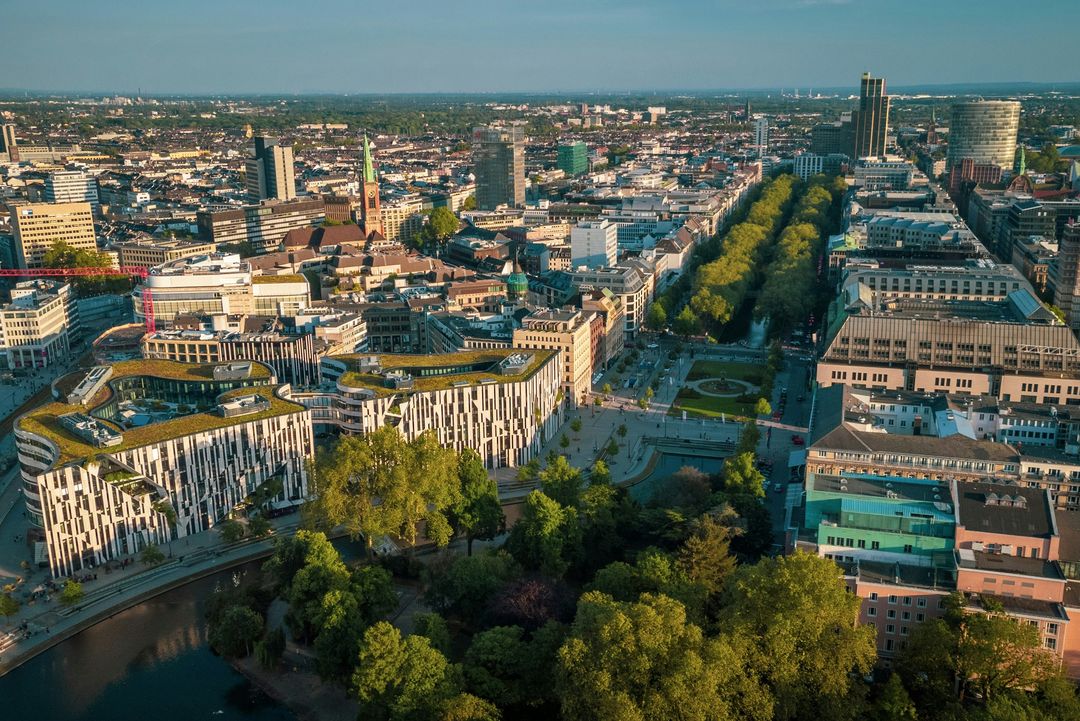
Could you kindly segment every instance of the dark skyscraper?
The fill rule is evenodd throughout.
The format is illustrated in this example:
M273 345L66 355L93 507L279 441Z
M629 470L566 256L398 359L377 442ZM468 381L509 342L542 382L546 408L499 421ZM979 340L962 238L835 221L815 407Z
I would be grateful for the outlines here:
M859 105L853 114L854 130L854 158L881 156L885 154L885 146L888 129L888 122L890 99L886 92L885 78L873 78L869 73L864 73L861 79Z
M480 127L473 131L473 151L477 206L481 210L493 210L502 205L521 207L525 205L524 129L520 126L505 127Z

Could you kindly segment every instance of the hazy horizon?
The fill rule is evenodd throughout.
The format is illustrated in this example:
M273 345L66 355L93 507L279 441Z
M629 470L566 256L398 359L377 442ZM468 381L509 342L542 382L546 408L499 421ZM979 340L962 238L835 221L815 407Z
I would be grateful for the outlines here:
M1080 63L1066 52L1072 39L1069 23L1052 21L1056 13L1064 19L1075 6L1065 0L1045 0L1036 14L1028 6L999 0L934 3L927 0L762 0L750 6L735 0L681 0L663 4L647 0L555 0L529 5L473 0L463 8L426 0L388 7L366 0L315 0L301 5L281 1L212 3L207 0L137 4L115 0L90 4L58 0L47 7L18 4L6 9L0 40L6 51L2 82L11 92L62 93L141 92L145 95L293 95L646 93L856 89L863 70L886 77L890 88L1026 83L1069 84L1080 82ZM1036 36L1044 53L1024 52L1023 43Z

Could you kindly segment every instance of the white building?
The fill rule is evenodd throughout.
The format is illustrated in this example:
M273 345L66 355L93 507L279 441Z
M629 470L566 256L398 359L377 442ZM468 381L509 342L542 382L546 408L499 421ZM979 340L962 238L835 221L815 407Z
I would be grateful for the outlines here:
M40 279L20 282L10 292L11 302L0 309L0 346L10 369L44 368L68 357L72 338L77 336L81 330L77 305L71 285L56 281Z
M334 384L335 391L298 395L298 399L311 409L313 424L334 428L343 433L368 433L388 424L395 425L405 439L411 440L427 430L434 430L441 445L459 450L469 447L478 453L488 468L519 466L538 456L545 441L553 437L562 423L565 404L559 401L563 378L560 351L495 349L435 355L349 355L321 359L321 372L325 381Z
M617 225L607 220L598 221L582 221L571 229L571 265L575 268L583 266L587 268L608 267L614 265L617 259L618 245Z
M143 321L143 289L150 289L155 321L168 325L180 314L204 314L293 316L310 304L310 289L305 277L297 274L277 275L253 275L251 267L236 254L211 253L182 258L153 268L150 274L134 291L137 320Z
M753 126L754 136L754 143L757 149L759 156L763 156L768 150L769 136L769 126L768 119L764 116L760 116L755 118Z
M95 178L84 172L71 170L73 171L57 171L49 174L45 181L45 200L50 203L90 203L95 213L100 209L97 182Z
M308 493L306 463L313 453L312 427L308 410L289 399L289 386L277 386L268 368L256 363L233 364L224 372L218 367L141 360L118 363L94 369L81 383L97 384L103 375L112 392L96 407L81 406L77 392L69 396L73 403L54 401L17 418L14 429L30 522L42 528L45 554L53 576L68 576L211 528L247 506L255 492L263 488L269 509L301 505ZM79 377L73 374L56 382L75 390Z
M823 172L824 156L811 153L802 153L794 157L794 174L800 178L806 180L815 175Z

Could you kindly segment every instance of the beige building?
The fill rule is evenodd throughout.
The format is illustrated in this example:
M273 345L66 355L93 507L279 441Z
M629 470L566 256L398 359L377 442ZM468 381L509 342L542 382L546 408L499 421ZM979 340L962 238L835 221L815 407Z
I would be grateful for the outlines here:
M192 239L176 239L147 237L135 239L114 245L113 249L117 252L119 265L124 266L133 266L152 267L186 257L214 252L215 248L213 243Z
M594 314L581 311L541 310L523 318L520 327L513 332L513 348L559 350L563 377L563 386L566 396L572 404L583 404L590 390L595 343L592 328Z
M16 261L20 268L43 268L43 256L58 242L63 242L75 249L97 252L92 205L85 203L31 204L19 206L12 211L15 245Z
M606 288L590 292L583 293L581 304L584 311L597 313L601 318L603 329L603 337L593 364L595 370L605 368L621 354L625 346L624 314L622 304L618 296Z
M72 338L80 332L80 321L72 287L58 281L40 279L20 282L10 292L12 302L0 309L0 347L6 356L8 367L12 369L43 368L68 358Z
M215 244L217 248L244 243L249 243L257 254L276 251L288 232L293 229L319 226L326 217L322 199L297 199L288 201L271 200L239 209L214 212L200 210L197 214L197 221L201 238Z

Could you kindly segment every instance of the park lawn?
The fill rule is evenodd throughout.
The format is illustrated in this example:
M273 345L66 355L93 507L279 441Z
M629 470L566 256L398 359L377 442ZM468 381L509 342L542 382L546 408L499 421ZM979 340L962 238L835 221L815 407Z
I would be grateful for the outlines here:
M756 386L761 384L763 370L762 366L745 363L699 360L694 362L687 376L687 381L693 381L712 378L721 378L741 380Z
M689 389L684 388L678 395L669 411L669 415L679 417L682 411L686 411L688 417L720 418L723 413L730 418L749 418L754 417L754 404L741 402L735 397L719 397L699 395Z

